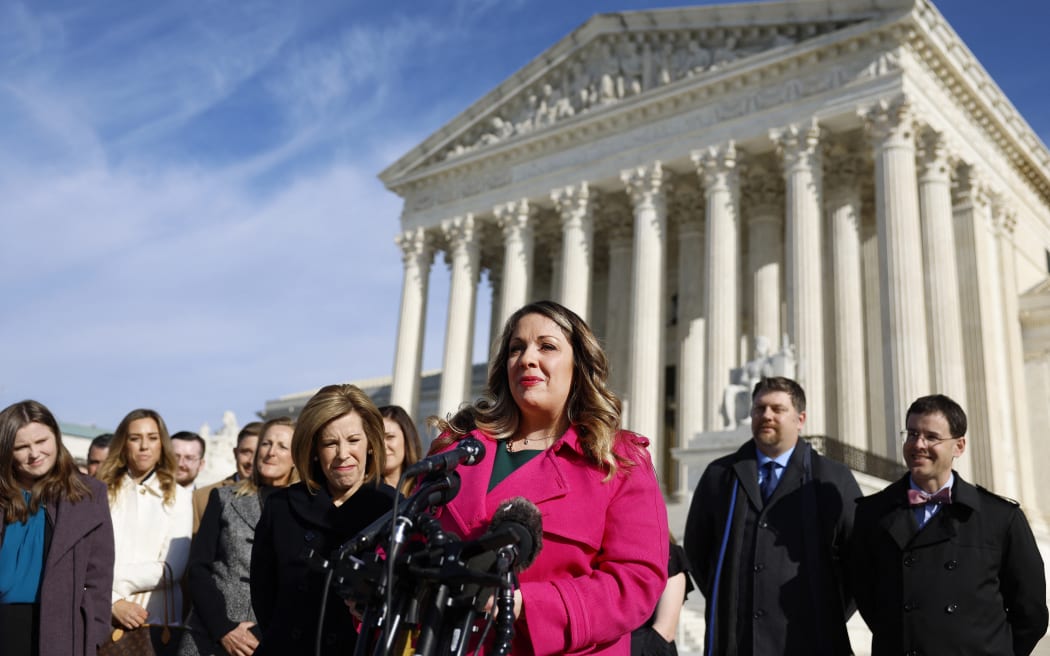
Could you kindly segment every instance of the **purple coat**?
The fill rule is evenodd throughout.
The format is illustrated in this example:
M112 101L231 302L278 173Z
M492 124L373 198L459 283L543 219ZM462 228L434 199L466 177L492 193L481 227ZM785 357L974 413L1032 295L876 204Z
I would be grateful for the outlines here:
M91 496L75 504L64 502L46 506L47 517L53 531L49 549L44 565L40 597L40 656L95 656L98 645L108 637L111 631L111 609L110 602L113 576L114 544L106 487L98 480L77 474L90 490ZM3 527L0 523L0 543L3 537Z
M486 444L484 460L474 466L458 468L463 481L459 494L442 510L442 527L470 540L486 530L497 507L508 498L522 496L533 502L543 514L543 547L536 561L519 575L524 613L517 620L513 654L543 656L558 654L630 654L630 632L648 620L666 584L669 542L666 508L647 450L645 438L622 430L614 450L635 463L633 467L621 467L611 480L585 456L574 428L570 428L552 447L518 469L488 492L496 450L505 446L479 431L472 433Z

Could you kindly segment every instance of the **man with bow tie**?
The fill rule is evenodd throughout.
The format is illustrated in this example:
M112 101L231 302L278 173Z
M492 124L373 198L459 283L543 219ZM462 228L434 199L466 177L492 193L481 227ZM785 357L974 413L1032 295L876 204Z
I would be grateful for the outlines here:
M1027 656L1046 632L1048 620L1044 565L1029 525L1018 504L964 481L952 468L953 460L963 455L966 445L966 414L959 405L945 395L919 397L907 410L902 451L909 473L885 489L858 502L850 555L850 577L858 608L873 633L872 655L998 654Z

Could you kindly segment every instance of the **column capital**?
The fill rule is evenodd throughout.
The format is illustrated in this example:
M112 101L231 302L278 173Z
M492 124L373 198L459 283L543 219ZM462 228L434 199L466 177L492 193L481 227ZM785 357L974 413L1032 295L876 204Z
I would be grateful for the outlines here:
M594 202L586 180L576 185L571 185L553 190L550 195L563 226L570 224L579 224L591 216L593 210Z
M533 214L532 209L527 199L521 199L501 204L493 207L497 225L502 231L505 241L519 238L522 232L532 227L530 220Z
M917 135L916 142L916 159L918 171L919 182L937 182L948 183L950 179L950 163L947 145L944 134L929 128L921 130Z
M395 242L402 251L402 260L404 264L414 263L419 264L428 263L432 260L434 247L433 240L423 227L418 227L406 230L395 237Z
M654 206L665 202L665 194L670 186L665 183L665 176L660 162L656 161L651 164L634 168L623 170L620 177L632 202L636 207L648 205Z
M630 243L633 232L633 213L626 195L616 194L607 196L595 218L597 223L596 228L609 236L610 247L618 238Z
M742 197L749 207L748 218L749 223L756 220L763 221L774 219L779 222L783 214L785 201L783 177L769 167L768 160L762 162L752 161L748 168L747 174L743 178L741 191Z
M859 201L861 194L861 185L866 176L863 175L864 162L858 155L859 150L854 143L841 138L825 142L823 151L826 172L824 176L824 196L827 204L841 204L844 198Z
M681 184L675 185L671 197L671 217L677 223L679 235L685 236L703 232L703 200L701 192L696 184Z
M993 204L994 222L999 233L1011 237L1014 235L1017 223L1017 209L1008 205L1001 198L997 198Z
M780 129L770 130L769 137L774 143L779 157L781 157L785 175L800 168L819 172L820 140L821 131L816 118L812 118L807 124L792 124Z
M888 99L881 100L870 107L859 110L859 114L864 121L866 130L876 149L881 149L890 147L913 146L914 122L914 116L911 104L905 96L901 95Z
M705 190L709 193L716 188L728 188L733 186L737 181L739 157L734 141L730 140L724 144L691 152L691 158L703 182Z
M472 248L476 250L479 246L476 221L472 212L467 214L443 220L441 224L441 230L453 254L459 251L467 251Z
M953 205L964 207L972 206L977 207L990 207L992 194L990 184L981 173L970 164L962 163L958 168L952 187L952 197Z

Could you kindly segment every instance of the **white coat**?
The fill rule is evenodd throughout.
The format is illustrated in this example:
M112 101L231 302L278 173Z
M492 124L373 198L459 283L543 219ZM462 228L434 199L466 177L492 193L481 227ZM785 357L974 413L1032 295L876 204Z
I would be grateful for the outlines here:
M117 495L110 505L115 543L115 557L112 602L123 599L142 605L149 613L148 623L163 623L165 616L165 597L167 597L169 623L182 624L182 593L180 583L183 577L189 555L193 521L192 492L177 485L174 504L164 504L162 490L155 476L150 476L140 484L136 483L126 474ZM160 589L165 585L164 562L169 565L174 581L174 601Z

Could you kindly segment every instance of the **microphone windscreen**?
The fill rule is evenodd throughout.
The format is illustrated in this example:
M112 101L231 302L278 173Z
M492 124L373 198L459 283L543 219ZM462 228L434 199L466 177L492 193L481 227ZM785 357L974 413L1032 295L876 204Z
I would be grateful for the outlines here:
M534 562L542 547L542 514L535 504L523 497L514 497L503 502L493 516L490 530L496 529L503 525L517 525L526 528L528 540L522 538L519 542L519 556L516 562L518 569L525 569Z
M485 445L479 440L472 436L466 436L457 443L457 447L467 454L463 461L463 464L470 465L474 465L480 462L484 458L485 452Z

